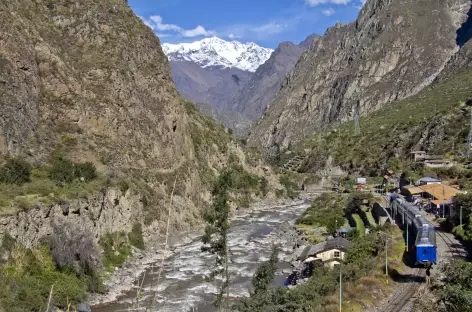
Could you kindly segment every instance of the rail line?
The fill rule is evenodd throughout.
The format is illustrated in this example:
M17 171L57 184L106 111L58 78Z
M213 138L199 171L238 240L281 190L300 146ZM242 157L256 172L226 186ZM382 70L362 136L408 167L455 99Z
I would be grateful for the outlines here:
M378 310L380 312L401 312L404 307L409 303L410 303L412 298L414 298L422 284L421 282L417 280L415 282L415 278L423 280L425 277L425 269L421 268L417 268L412 272L412 276L408 277L407 280L412 279L409 285L404 287L398 292L394 294L388 302L388 303ZM461 249L457 247L457 243L453 241L450 237L440 231L436 231L437 236L442 239L445 244L449 250L452 258L460 258L464 257L464 253Z

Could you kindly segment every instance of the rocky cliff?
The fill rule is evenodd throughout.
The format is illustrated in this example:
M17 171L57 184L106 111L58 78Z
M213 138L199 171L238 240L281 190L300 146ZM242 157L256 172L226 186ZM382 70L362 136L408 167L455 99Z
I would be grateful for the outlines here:
M250 137L251 142L267 147L275 146L284 149L293 141L346 120L352 120L355 114L363 115L376 110L392 102L412 95L431 83L435 79L458 49L456 32L467 18L470 2L466 0L453 0L441 1L431 0L411 1L389 0L368 0L359 14L358 20L347 25L338 24L328 29L324 35L312 45L310 50L304 53L292 73L288 75L277 97L254 128Z
M185 229L199 222L201 210L210 200L209 189L212 179L226 163L232 146L231 139L221 126L201 116L181 100L172 81L169 64L154 33L138 19L124 0L46 1L13 0L0 2L0 106L0 164L8 156L24 156L36 169L39 178L33 181L31 187L24 187L19 191L31 190L32 194L22 194L23 200L45 202L32 205L22 205L23 212L17 208L18 200L9 198L7 204L1 200L0 214L9 214L0 220L0 235L8 231L25 244L35 244L41 235L49 233L52 222L61 221L76 223L96 238L109 231L123 230L128 231L134 222L145 223L145 233L157 233L164 228L163 213L167 208L175 179L172 229ZM48 160L58 154L77 162L92 162L99 170L102 184L83 195L84 188L79 181L77 185L81 191L62 192L63 188L50 184L41 172ZM69 211L64 215L64 204L70 202ZM262 169L247 169L264 174Z

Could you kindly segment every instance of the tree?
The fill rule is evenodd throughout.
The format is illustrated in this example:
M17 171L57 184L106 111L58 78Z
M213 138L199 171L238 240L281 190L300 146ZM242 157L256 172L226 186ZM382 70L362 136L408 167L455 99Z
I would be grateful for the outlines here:
M202 247L202 252L207 252L216 256L215 263L215 268L209 277L209 280L213 280L217 275L221 275L224 280L220 287L220 290L213 303L216 307L221 308L223 298L226 294L225 303L225 310L228 311L229 306L229 281L228 258L229 253L227 241L228 233L230 227L228 197L229 199L228 190L232 185L231 171L225 168L216 181L212 190L213 202L211 208L206 210L204 214L204 219L206 223L205 231L202 237L203 246Z
M23 184L31 181L31 165L24 160L17 158L11 158L6 161L4 166L0 168L0 183L23 185Z
M269 260L261 264L257 269L252 279L252 284L254 288L254 294L256 294L267 291L270 284L273 280L275 276L276 268L278 261L278 254L279 250L277 246L274 246Z
M445 302L448 309L448 311L469 311L472 304L472 288L470 281L472 278L472 264L469 263L462 260L456 260L451 262L448 266L444 266L442 269L443 276L445 277L442 289L441 299Z

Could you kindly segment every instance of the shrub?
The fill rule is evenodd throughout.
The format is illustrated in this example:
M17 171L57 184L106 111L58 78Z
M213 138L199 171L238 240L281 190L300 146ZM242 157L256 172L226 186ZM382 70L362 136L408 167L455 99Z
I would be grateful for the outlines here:
M123 232L115 232L113 233L108 233L102 236L99 243L102 247L104 251L102 257L104 266L110 271L114 270L115 267L119 267L131 254L129 243L128 243L126 234Z
M50 161L50 165L48 169L48 177L52 180L57 184L67 184L71 183L75 179L85 178L83 179L88 182L97 177L97 173L96 168L94 164L90 162L82 163L75 163L68 159L64 157L60 156L55 156Z
M3 183L10 184L23 185L23 184L31 181L31 171L32 169L30 164L24 160L17 158L9 158L4 166L0 168L0 182Z
M50 166L48 172L49 178L58 184L71 183L75 177L74 172L74 163L70 160L63 157L54 157L50 162Z
M90 181L96 178L97 177L97 173L96 168L94 164L90 162L85 162L87 163L83 163L75 164L74 176L77 178L84 178L85 181Z
M130 244L137 248L142 249L146 248L145 247L143 236L141 223L138 222L133 225L132 230L128 235L128 237Z
M43 246L33 250L22 247L15 246L7 263L0 271L0 278L2 281L2 286L0 289L0 306L6 311L12 312L35 311L43 311L48 300L50 290L52 285L54 285L51 301L52 305L61 308L66 308L68 303L74 304L84 300L87 293L87 280L76 276L73 272L57 270L50 253L47 247Z

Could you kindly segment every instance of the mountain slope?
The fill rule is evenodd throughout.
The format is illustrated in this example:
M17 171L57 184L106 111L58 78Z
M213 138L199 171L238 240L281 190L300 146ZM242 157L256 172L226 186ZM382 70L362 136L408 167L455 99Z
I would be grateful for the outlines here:
M292 70L302 54L310 46L317 36L312 35L298 45L291 42L284 42L280 43L276 50L272 53L270 58L265 63L260 66L250 80L240 92L233 109L239 112L254 120L259 118L264 110L274 99L286 75Z
M213 37L190 43L173 44L163 43L163 51L171 61L191 61L204 68L211 67L237 68L244 71L255 72L257 68L267 60L273 51L272 49L264 48L259 46L254 43L243 43L236 41L228 42L217 37Z
M180 98L171 78L169 64L154 33L139 20L123 0L84 0L79 4L66 1L33 2L24 0L0 2L0 16L5 23L0 26L1 47L0 52L0 167L9 156L22 156L39 172L30 183L18 188L0 183L0 215L7 214L13 221L0 221L0 237L6 231L22 237L24 243L33 244L52 230L52 219L40 217L37 224L17 228L15 218L30 218L24 214L16 215L22 209L26 211L40 201L48 209L61 209L57 202L69 200L79 207L90 205L102 211L95 196L120 185L106 197L109 215L104 213L97 216L90 212L60 216L83 226L96 241L107 231L130 231L134 222L141 222L146 233L156 233L162 230L161 211L167 209L169 197L175 177L178 182L174 193L175 207L174 229L187 228L199 222L200 211L209 201L211 183L220 168L226 164L230 152L235 149L230 136L221 125L196 113ZM50 162L58 158L81 162L91 162L98 168L100 177L90 185L75 182L59 187L50 180L47 171L54 164ZM121 209L126 206L126 213L112 213Z
M230 111L230 104L251 77L252 73L236 68L225 68L209 67L203 68L199 65L191 61L171 61L171 65L172 77L181 95L193 102L201 102L209 104L212 107L224 111Z
M352 119L356 111L362 115L376 110L394 101L416 93L433 80L457 50L456 40L456 31L465 19L471 3L466 0L455 0L439 1L431 0L411 1L389 0L368 0L360 13L357 21L346 25L338 24L327 31L298 62L295 69L287 78L276 99L252 131L249 142L266 147L287 148L291 141L296 141L311 133L324 129L340 122Z

